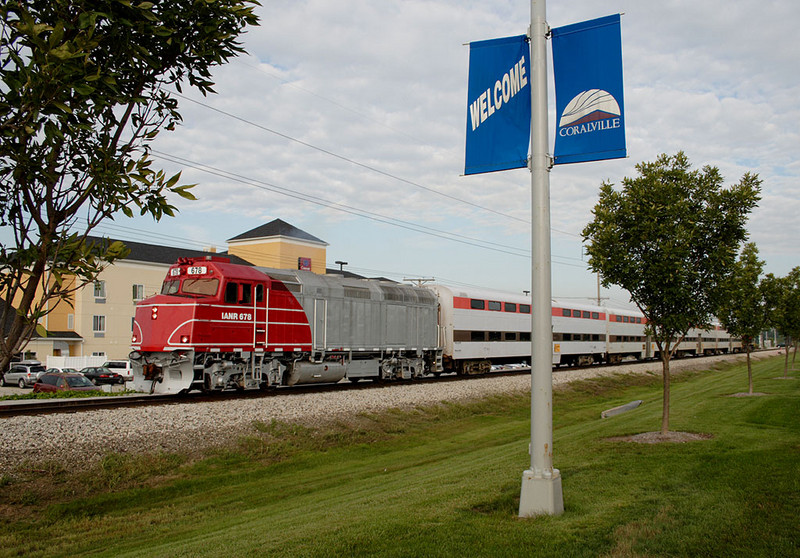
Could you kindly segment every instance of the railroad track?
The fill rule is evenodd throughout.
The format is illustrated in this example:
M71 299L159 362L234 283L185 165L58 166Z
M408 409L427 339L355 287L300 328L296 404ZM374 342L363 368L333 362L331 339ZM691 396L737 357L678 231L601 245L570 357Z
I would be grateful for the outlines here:
M276 389L265 392L257 390L240 391L230 390L220 394L209 395L198 392L176 395L141 394L79 398L11 400L0 400L0 417L49 414L68 412L82 412L91 410L156 405L166 405L192 403L201 403L221 400L285 397L310 393L319 393L343 389L359 390L382 389L405 385L412 381L401 381L379 382L367 381L354 383L344 380L335 384L310 384ZM468 381L472 379L499 376L526 374L530 373L530 367L514 367L494 371L485 375L461 376L450 374L437 377L429 376L413 380L414 383L435 382ZM613 365L604 363L585 366L561 367L554 367L553 371L563 372L638 364L646 361L628 361ZM700 359L705 357L699 356L690 358Z

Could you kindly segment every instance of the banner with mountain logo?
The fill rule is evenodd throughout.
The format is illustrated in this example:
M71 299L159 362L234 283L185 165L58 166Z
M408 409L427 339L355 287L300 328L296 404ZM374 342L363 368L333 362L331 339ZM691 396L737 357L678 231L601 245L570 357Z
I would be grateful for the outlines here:
M556 104L556 128L554 152L554 164L563 164L626 157L625 125L623 93L621 32L619 14L552 29L552 43Z

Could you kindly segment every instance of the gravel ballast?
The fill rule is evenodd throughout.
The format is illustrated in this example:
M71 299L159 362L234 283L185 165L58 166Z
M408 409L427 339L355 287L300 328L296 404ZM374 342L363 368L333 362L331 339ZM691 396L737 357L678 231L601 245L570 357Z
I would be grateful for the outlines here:
M76 413L8 417L0 419L0 472L10 472L21 464L56 460L69 468L97 460L109 452L133 453L148 452L197 451L235 441L240 435L253 433L253 422L268 423L273 420L315 426L361 413L377 412L392 408L406 408L429 405L444 401L467 401L489 395L530 392L530 375L491 376L460 381L394 385L379 389L345 390L250 399L226 399L221 395L220 401L98 410ZM554 385L587 378L622 373L661 373L661 362L649 362L621 366L557 371L552 375ZM671 362L671 371L707 368L720 361L743 360L745 355L724 355L716 357L678 360ZM753 359L775 356L779 351L771 350L754 354Z

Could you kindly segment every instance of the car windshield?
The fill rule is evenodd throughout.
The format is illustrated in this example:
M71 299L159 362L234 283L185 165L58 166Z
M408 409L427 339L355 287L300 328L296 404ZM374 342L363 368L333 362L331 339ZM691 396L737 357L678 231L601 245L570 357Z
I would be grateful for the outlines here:
M68 385L73 388L80 387L84 387L93 386L92 382L86 378L82 376L67 376L66 379Z

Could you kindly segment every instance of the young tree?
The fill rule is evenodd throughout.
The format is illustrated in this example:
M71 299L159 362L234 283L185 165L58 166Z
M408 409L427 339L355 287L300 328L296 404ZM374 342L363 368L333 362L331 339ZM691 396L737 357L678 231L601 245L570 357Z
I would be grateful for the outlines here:
M747 362L749 394L753 394L753 381L750 355L753 342L768 325L771 311L768 283L760 280L764 262L758 259L758 249L754 243L747 243L733 267L731 275L722 282L723 294L716 315L729 334L740 337L746 352Z
M591 270L600 274L604 286L615 284L629 291L632 300L648 320L648 327L660 354L664 387L661 433L669 432L670 360L674 351L690 328L707 326L718 304L720 292L719 285L729 274L740 246L747 236L745 225L748 215L759 199L760 181L757 175L746 173L737 185L724 189L718 168L706 166L700 171L692 169L683 151L673 156L661 155L655 162L637 164L638 177L622 179L622 192L615 191L609 182L601 186L599 200L593 211L594 219L583 230Z
M168 200L169 193L193 200L189 185L178 185L179 175L170 177L150 166L149 145L162 129L172 130L181 119L176 98L169 90L187 84L205 94L212 92L211 69L244 51L237 39L247 25L255 25L254 0L172 0L165 2L114 0L8 0L0 3L0 78L0 225L13 233L13 241L0 244L0 295L14 319L6 337L0 336L0 370L5 369L12 355L25 345L40 318L74 290L95 279L104 266L127 253L121 243L87 245L85 238L100 222L116 215L151 214L156 220L177 210Z
M786 277L778 279L778 291L776 307L774 313L773 325L782 333L785 339L786 347L784 373L784 377L788 377L788 357L791 345L796 345L800 338L800 267L794 267Z

